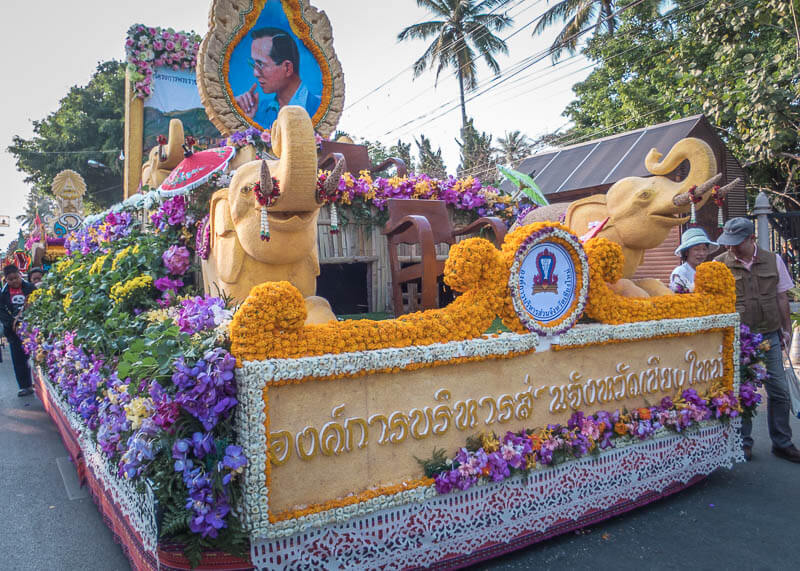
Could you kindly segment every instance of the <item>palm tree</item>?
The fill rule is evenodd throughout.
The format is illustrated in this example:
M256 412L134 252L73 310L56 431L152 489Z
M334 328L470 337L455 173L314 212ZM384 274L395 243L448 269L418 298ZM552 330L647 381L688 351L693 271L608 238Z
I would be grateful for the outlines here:
M564 50L574 55L582 32L590 22L594 21L595 32L605 30L608 34L613 35L619 23L619 16L624 11L644 3L646 9L655 14L662 0L630 0L619 9L615 8L618 3L613 0L560 0L542 15L533 31L533 35L540 35L555 22L559 20L564 23L564 27L559 32L550 48L552 55L553 62L557 62Z
M458 80L462 115L462 128L467 124L464 91L477 87L477 76L476 63L478 58L483 57L489 67L497 75L501 69L494 57L495 53L509 53L505 41L493 34L511 26L513 20L504 13L494 13L495 9L505 4L509 0L416 0L418 6L428 9L436 19L409 26L398 34L398 41L435 38L413 66L414 78L419 77L428 67L433 68L436 63L436 82L442 70L448 67L455 68Z
M519 162L531 154L532 148L529 138L518 130L510 132L506 132L504 137L499 138L497 151L501 156L505 163L513 168L517 168Z

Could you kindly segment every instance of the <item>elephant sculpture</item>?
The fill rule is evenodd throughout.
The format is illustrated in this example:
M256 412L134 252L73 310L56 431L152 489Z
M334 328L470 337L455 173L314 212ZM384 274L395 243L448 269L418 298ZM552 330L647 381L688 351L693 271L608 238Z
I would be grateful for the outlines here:
M568 203L551 205L533 210L516 224L525 224L547 220L559 220L562 216L566 225L579 235L604 237L621 245L625 259L623 278L610 286L618 293L632 297L643 297L672 294L668 287L656 279L630 281L643 260L646 250L659 246L666 238L672 228L690 221L688 214L691 207L690 188L694 197L701 197L695 208L701 208L710 196L708 192L721 177L717 173L717 164L712 148L700 138L686 138L677 142L664 158L656 149L651 149L645 160L646 169L657 177L627 177L616 182L605 194L594 195ZM690 170L685 179L678 183L664 176L675 170L684 160L689 160ZM733 183L720 190L725 192Z
M317 191L317 154L313 125L306 111L299 106L286 106L281 109L272 128L272 147L278 161L254 160L241 165L233 176L229 187L215 192L210 201L210 251L208 259L203 262L203 275L206 292L214 294L223 293L240 302L247 298L253 286L270 281L289 281L305 296L311 322L325 321L335 317L325 299L315 297L316 279L320 272L317 247L317 219L322 202ZM261 238L261 208L255 188L259 184L259 193L272 189L273 176L281 193L267 209L270 240ZM340 162L328 178L330 184L338 184L343 166Z
M166 145L159 145L150 150L148 161L143 164L141 174L141 184L152 189L158 188L169 175L170 173L184 158L184 129L180 119L172 119L169 124L169 135Z

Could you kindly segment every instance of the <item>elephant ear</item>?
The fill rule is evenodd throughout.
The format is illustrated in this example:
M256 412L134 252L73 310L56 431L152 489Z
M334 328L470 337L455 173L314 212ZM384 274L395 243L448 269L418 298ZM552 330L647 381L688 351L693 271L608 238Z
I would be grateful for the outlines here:
M230 212L230 206L227 197L227 188L216 192L212 197L210 208L210 241L211 251L208 261L214 265L217 274L222 281L229 283L234 283L240 272L245 258L245 253L239 242Z
M588 197L574 201L569 206L565 215L565 223L576 235L581 236L587 233L590 227L594 227L595 223L600 224L609 216L607 209L606 195L593 195ZM611 223L607 223L605 228L609 228Z

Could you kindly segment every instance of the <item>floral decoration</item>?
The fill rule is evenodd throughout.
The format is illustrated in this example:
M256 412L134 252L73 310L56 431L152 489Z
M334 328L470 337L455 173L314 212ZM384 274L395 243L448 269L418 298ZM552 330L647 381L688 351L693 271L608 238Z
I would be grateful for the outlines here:
M196 66L197 54L201 37L193 32L177 32L171 28L149 27L139 24L129 27L125 47L129 75L133 84L134 95L142 100L152 94L152 82L156 67L168 67L176 71L180 69L194 70Z
M597 451L621 446L633 442L651 439L670 431L679 433L712 419L727 419L739 416L742 411L739 401L732 391L714 389L705 396L699 395L695 389L689 388L673 398L664 397L658 405L612 412L600 411L590 415L580 411L573 413L566 425L550 424L543 428L502 434L484 433L468 441L468 445L460 449L453 459L433 458L422 463L425 467L427 476L434 477L436 490L441 494L457 490L466 490L483 481L501 482L515 474L558 464L567 460L580 458Z
M238 404L233 357L230 353L227 331L232 312L221 298L191 295L195 290L193 261L195 214L183 194L155 203L151 232L144 232L131 212L109 212L66 239L68 255L50 271L25 310L21 333L26 351L33 358L40 374L84 423L83 434L95 441L116 471L116 477L142 485L150 482L161 509L162 536L187 547L185 553L193 562L209 547L236 553L246 552L246 536L240 524L238 480L247 461L233 431L233 412Z

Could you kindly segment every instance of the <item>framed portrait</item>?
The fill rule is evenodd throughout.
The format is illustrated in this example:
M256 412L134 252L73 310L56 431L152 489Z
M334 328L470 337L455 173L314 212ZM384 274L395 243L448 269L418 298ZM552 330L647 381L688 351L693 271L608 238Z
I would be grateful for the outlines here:
M310 6L307 0L215 0L212 5L209 31L201 44L197 67L198 87L209 117L224 135L252 126L263 130L271 128L280 108L286 105L299 105L307 111L318 132L326 136L333 131L343 108L344 84L340 65L333 50L330 24L325 14Z

